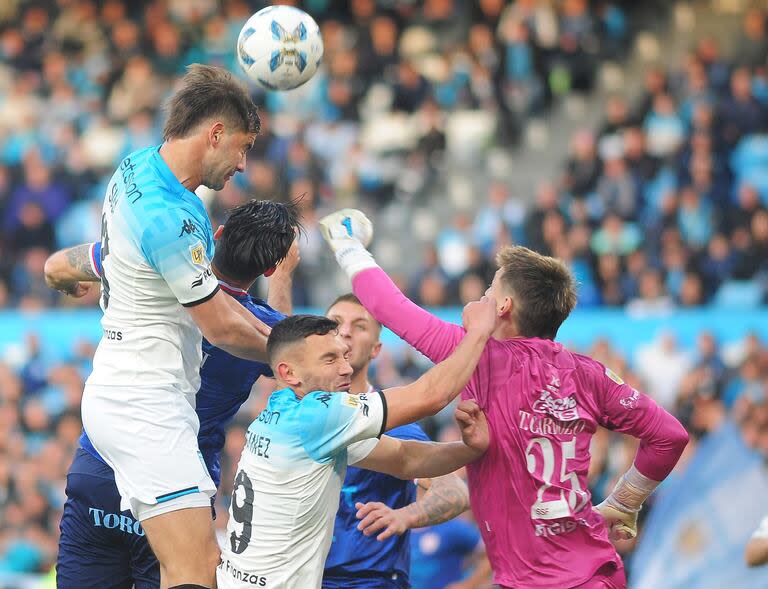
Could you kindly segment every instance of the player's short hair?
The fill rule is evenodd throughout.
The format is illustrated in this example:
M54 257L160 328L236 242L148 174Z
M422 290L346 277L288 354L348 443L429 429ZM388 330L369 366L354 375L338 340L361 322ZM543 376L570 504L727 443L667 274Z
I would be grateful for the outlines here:
M223 277L241 281L251 281L283 260L286 256L296 236L302 229L299 219L299 213L295 202L282 203L271 201L260 201L252 200L233 209L216 244L213 263Z
M260 130L260 120L256 106L253 102L247 89L226 70L222 68L200 64L190 64L181 82L181 86L168 100L165 105L168 115L163 131L164 140L177 139L186 137L204 121L214 118L220 119L234 130L241 131L251 134L258 134Z
M365 307L359 299L354 293L346 293L339 296L329 304L326 310L326 314L335 306L339 303L346 302L354 304L359 306L366 310L377 327L381 329L382 325Z
M563 262L552 257L542 255L522 246L508 246L501 249L496 257L497 264L502 271L502 284L507 288L515 303L514 317L521 336L554 339L560 326L576 305L577 298L575 281L571 272Z
M300 314L287 317L273 326L267 342L267 350L268 362L273 366L278 353L286 347L302 342L311 335L325 335L339 328L337 322L323 316L315 315Z

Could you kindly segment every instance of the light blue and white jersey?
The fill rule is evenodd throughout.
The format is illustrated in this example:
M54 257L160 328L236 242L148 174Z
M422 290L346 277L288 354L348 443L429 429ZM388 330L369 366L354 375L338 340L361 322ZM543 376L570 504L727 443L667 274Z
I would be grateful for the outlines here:
M332 538L333 523L347 466L363 460L377 444L386 424L386 400L381 391L358 396L345 393L312 392L299 400L291 389L283 389L272 393L265 409L249 427L235 482L225 547L217 574L218 586L225 589L260 587L268 589L310 589L321 585L324 564Z
M110 180L103 207L100 257L102 266L101 297L103 335L95 355L93 372L87 381L89 385L109 385L138 387L171 386L183 394L194 394L200 385L201 333L184 306L191 306L209 300L219 288L210 266L214 248L213 232L203 204L195 194L186 189L172 173L155 146L132 153L123 160Z

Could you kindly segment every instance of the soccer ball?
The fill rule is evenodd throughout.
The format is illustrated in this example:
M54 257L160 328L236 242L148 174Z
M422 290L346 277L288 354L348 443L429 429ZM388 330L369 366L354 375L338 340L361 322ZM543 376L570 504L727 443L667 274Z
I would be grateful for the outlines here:
M323 53L323 44L319 28L313 18L303 11L294 7L278 5L267 7L252 15L244 25L239 35L237 46L238 62L248 77L262 87L269 90L290 90L307 82L315 73L321 61Z

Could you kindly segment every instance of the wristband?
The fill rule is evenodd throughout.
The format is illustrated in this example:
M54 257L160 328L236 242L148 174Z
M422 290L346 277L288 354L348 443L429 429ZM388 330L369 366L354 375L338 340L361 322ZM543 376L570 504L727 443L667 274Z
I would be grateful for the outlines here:
M629 470L619 479L612 492L606 500L610 506L620 511L627 513L636 513L640 511L643 503L647 498L656 488L660 483L642 475L633 464Z
M351 239L346 239L342 240L335 240L334 247L336 260L351 280L358 273L367 269L379 267L372 255L365 248L359 241Z

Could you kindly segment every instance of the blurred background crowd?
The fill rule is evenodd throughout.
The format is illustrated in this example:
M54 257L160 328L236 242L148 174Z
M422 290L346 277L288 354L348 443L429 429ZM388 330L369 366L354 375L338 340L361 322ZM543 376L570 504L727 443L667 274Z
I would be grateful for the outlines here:
M320 23L325 45L324 67L299 91L266 95L253 88L262 116L262 132L250 153L247 170L218 194L200 190L214 224L223 221L229 208L251 198L300 199L306 235L294 285L294 304L321 308L343 289L317 229L317 218L340 206L358 206L370 214L378 230L374 246L377 257L411 298L426 306L454 306L479 297L492 276L494 252L503 244L519 243L568 261L580 282L580 308L624 308L628 318L669 317L668 331L628 352L595 335L583 349L678 416L693 435L687 454L695 454L698 440L730 418L739 424L744 446L768 458L768 349L760 333L744 333L724 343L701 326L694 346L676 343L674 316L678 308L760 309L768 292L768 39L765 8L741 6L738 38L725 53L715 36L699 37L680 60L660 59L644 68L640 93L609 92L593 97L603 65L628 61L641 24L661 29L674 3L570 0L308 0L298 3ZM203 62L238 71L234 51L241 24L265 3L241 0L3 0L0 9L0 310L30 312L75 305L94 306L94 296L74 303L44 286L42 264L52 250L98 239L104 190L116 163L131 150L161 142L162 104L189 63ZM33 332L3 351L0 361L0 573L48 572L54 559L66 471L80 432L79 403L94 349L92 341L72 337L53 360ZM543 118L576 95L599 101L603 122L555 139L568 149L558 173L522 181L500 166L476 167L477 158L500 150L515 157L528 151L527 122ZM595 502L600 501L635 454L631 440L602 431L595 437L590 478ZM402 347L390 347L376 363L376 383L388 387L421 374L424 359ZM270 384L261 383L228 436L224 471L231 474L243 445L243 428L263 405ZM448 412L425 424L435 439L449 439L456 434ZM232 476L223 475L218 522L223 523ZM630 560L635 542L624 542L619 549Z

